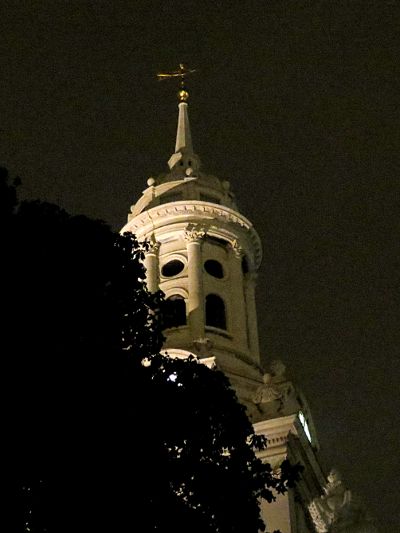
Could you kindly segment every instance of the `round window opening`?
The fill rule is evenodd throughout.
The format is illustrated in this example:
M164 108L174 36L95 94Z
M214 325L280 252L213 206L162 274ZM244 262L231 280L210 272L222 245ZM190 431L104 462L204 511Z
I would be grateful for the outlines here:
M185 265L182 261L178 260L172 260L162 266L161 272L164 277L172 277L178 275L183 270Z
M215 260L211 259L209 259L204 263L204 267L207 273L216 278L220 279L224 277L224 273L222 264Z

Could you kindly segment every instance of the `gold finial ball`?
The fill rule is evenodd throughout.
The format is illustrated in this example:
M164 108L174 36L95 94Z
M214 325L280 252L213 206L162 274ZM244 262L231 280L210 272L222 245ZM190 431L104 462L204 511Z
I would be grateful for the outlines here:
M189 93L184 89L180 89L178 93L178 98L180 102L185 102L187 101L189 97Z

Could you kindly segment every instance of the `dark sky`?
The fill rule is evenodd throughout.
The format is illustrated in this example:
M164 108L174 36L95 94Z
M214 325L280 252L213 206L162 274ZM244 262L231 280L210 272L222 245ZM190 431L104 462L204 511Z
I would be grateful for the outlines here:
M259 325L264 360L282 358L309 399L322 448L322 463L339 468L349 486L363 497L380 525L380 533L394 533L400 530L398 493L399 467L399 202L399 40L400 6L397 0L298 1L122 1L2 0L0 7L0 161L23 180L22 196L53 201L70 211L105 220L118 230L125 222L127 213L146 185L146 178L166 170L166 162L174 149L177 112L174 82L157 83L155 72L176 67L181 61L198 70L191 80L190 116L195 150L202 157L203 169L231 181L242 212L252 220L262 239L264 255L258 286Z

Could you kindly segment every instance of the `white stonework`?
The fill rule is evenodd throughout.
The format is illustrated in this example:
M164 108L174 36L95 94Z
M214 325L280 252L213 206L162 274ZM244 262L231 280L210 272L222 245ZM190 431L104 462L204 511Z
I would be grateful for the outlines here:
M303 463L305 469L298 486L287 495L278 497L274 504L263 504L262 509L268 532L279 528L282 533L310 533L318 531L312 505L322 495L326 480L317 459L318 443L310 412L304 397L286 373L284 365L279 361L272 361L267 369L261 365L258 341L256 303L256 279L262 256L261 241L251 222L239 212L228 182L200 172L200 160L193 150L186 102L180 102L176 148L168 163L170 171L156 178L150 178L141 198L132 206L127 223L120 232L131 231L140 240L149 239L151 246L145 260L149 290L155 291L159 288L181 308L180 322L165 330L165 352L179 358L193 353L211 367L215 364L226 373L254 424L256 432L268 436L268 447L260 456L277 468L284 458Z
M324 487L324 494L313 500L309 505L309 511L314 523L317 533L338 533L342 532L351 533L376 533L377 531L370 518L365 507L360 500L358 496L353 494L344 484L339 473L333 468L327 477L327 481Z

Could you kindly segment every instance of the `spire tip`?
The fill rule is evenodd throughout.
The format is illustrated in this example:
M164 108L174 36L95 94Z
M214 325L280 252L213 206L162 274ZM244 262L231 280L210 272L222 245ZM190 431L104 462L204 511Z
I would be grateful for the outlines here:
M183 87L181 87L181 88L178 92L178 98L179 102L185 102L188 100L189 96L189 94L187 90Z
M176 78L180 79L180 88L178 92L178 98L179 102L185 102L189 99L189 94L185 86L185 77L197 71L194 69L188 69L185 65L181 63L178 69L174 71L164 72L158 73L157 76L158 80L163 80L172 78Z

